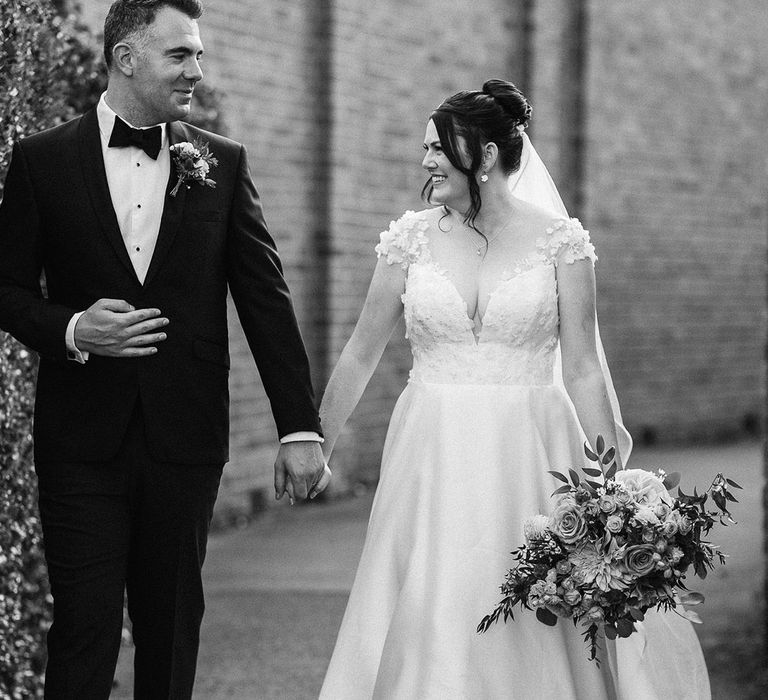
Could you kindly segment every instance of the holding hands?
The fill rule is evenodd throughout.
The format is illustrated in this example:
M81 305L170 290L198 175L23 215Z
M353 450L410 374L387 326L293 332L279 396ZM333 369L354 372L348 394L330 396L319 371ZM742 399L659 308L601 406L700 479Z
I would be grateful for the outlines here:
M315 497L326 487L330 480L330 471L325 463L319 442L311 441L298 441L281 444L274 466L275 474L274 482L276 499L280 499L286 492L292 505L297 498L302 500Z

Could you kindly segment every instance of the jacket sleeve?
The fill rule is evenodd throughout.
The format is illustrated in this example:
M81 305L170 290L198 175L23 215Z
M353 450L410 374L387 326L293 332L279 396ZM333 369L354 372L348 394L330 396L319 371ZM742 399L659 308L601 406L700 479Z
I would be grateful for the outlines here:
M50 303L44 297L41 282L43 264L40 219L28 165L21 143L15 143L0 208L0 328L42 355L62 360L67 358L65 335L68 323L76 310Z
M229 286L244 331L271 405L279 436L301 431L321 431L311 383L309 364L275 244L267 229L258 195L249 171L245 148L241 146L233 199L230 212L227 248L227 268Z

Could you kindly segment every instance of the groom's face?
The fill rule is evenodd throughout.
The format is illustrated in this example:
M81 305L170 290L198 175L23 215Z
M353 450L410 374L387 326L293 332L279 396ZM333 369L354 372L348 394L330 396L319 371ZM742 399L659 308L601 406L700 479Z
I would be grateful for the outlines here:
M157 12L154 22L147 27L142 38L138 43L135 72L130 83L136 104L147 124L166 122L183 118L189 114L194 86L203 76L200 66L203 50L197 21L176 9L166 6Z

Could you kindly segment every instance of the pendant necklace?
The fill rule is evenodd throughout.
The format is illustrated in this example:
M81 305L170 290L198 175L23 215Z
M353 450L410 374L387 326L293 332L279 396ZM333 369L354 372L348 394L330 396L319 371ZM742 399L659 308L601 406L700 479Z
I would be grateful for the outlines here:
M484 253L489 249L491 243L495 241L508 227L511 222L513 217L510 218L497 232L492 238L488 238L483 241L479 246L476 246L476 255L482 257Z

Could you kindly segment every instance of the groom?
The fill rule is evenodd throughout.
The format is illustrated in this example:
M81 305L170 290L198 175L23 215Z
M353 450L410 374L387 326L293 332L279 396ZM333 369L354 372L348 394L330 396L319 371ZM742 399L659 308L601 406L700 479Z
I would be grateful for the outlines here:
M176 121L188 115L203 50L197 23L202 11L200 0L116 0L105 22L104 46L110 85L95 109L68 123L16 143L0 209L0 327L40 354L35 416L35 458L47 561L54 602L54 622L48 634L47 698L108 699L121 639L123 595L126 588L135 644L135 697L187 699L192 693L203 604L201 576L208 527L222 469L228 458L228 355L227 292L229 288L272 406L282 444L275 465L275 495L304 498L314 490L323 469L318 422L305 354L275 246L267 230L242 145ZM192 140L206 146L218 163L189 162L188 172L206 172L215 189L184 176L175 196L180 160L170 147Z

